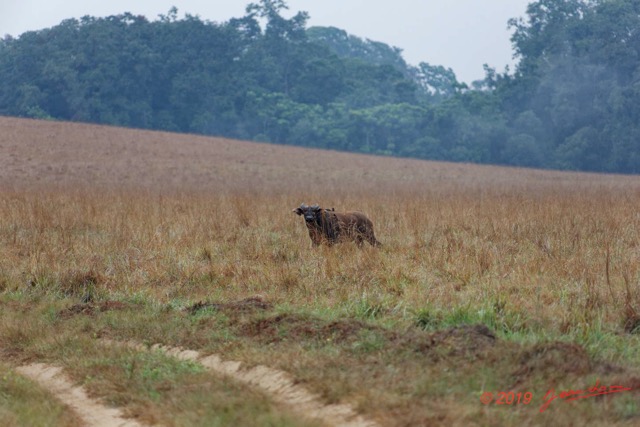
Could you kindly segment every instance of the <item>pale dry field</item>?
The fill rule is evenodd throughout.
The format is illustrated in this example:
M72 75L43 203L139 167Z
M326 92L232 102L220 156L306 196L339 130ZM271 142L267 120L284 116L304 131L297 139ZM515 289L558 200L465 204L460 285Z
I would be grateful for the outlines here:
M77 369L73 376L93 393L123 408L127 415L148 423L199 425L195 417L208 383L202 373L168 364L167 373L181 373L145 398L125 400L145 388L136 382L124 389L113 386L122 377L93 360L101 352L87 349L92 337L165 344L221 353L232 359L284 369L328 402L346 402L381 425L540 425L544 424L629 425L639 422L640 348L640 177L557 172L387 158L184 135L75 124L0 118L0 284L1 300L0 349L13 362L45 360ZM290 211L302 202L317 203L340 210L360 209L372 218L382 249L347 244L313 249L302 220ZM598 380L606 384L623 383L637 391L569 404L562 401L542 414L537 410L547 389L584 388ZM483 391L532 391L534 405L483 406L478 399ZM298 425L261 401L248 410L254 419ZM164 395L182 383L200 384L191 399L167 405ZM127 359L118 352L113 360Z
M331 198L334 193L353 195L360 193L371 193L383 197L395 194L446 194L458 191L477 193L483 191L517 193L521 190L531 197L546 190L553 192L590 190L599 193L615 190L637 195L640 185L638 177L569 173L423 161L362 155L170 133L131 130L102 126L53 122L0 117L0 183L4 190L17 189L87 188L91 190L147 190L154 193L166 192L268 194Z

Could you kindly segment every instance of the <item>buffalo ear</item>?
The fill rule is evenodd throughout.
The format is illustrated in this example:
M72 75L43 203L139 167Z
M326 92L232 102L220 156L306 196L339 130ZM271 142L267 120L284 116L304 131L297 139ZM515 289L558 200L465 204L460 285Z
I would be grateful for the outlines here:
M301 203L301 205L297 208L292 211L298 215L302 215L304 212L304 210L308 208L306 204L305 203Z

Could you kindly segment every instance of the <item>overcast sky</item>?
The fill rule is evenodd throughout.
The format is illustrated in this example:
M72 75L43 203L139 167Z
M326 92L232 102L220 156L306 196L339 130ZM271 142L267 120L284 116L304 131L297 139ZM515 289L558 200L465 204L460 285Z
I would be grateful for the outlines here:
M470 82L484 77L483 67L485 63L502 72L506 64L513 64L511 42L507 24L508 18L524 16L527 4L534 0L304 0L287 0L291 12L306 11L310 14L309 26L334 26L360 37L382 42L402 49L405 60L413 65L423 62L452 68L460 81ZM0 36L8 35L17 36L26 31L36 30L53 26L68 18L77 18L87 15L100 17L128 12L155 20L159 14L166 14L172 6L177 6L181 18L186 13L197 15L204 20L220 22L245 15L245 5L258 0L8 0L0 0Z

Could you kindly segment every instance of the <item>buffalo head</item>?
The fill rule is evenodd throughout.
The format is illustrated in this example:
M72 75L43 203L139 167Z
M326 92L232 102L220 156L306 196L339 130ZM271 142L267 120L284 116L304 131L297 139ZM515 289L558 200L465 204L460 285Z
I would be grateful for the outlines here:
M307 206L306 204L302 203L299 207L293 210L293 212L304 217L305 222L310 223L317 222L318 218L321 213L322 209L319 205L316 204L311 206Z

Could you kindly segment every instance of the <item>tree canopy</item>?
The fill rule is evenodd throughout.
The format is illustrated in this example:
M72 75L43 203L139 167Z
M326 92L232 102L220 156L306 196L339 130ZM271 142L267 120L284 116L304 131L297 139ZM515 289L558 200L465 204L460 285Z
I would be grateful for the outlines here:
M54 27L0 40L0 114L98 123L203 134L368 153L445 160L608 172L639 173L640 169L640 5L636 0L541 0L530 3L525 17L511 20L512 42L518 63L514 71L498 72L486 66L486 77L470 86L458 82L451 68L425 63L414 66L405 63L400 49L379 42L359 38L333 27L307 27L308 13L300 12L287 19L282 15L287 6L283 0L262 0L248 5L244 16L223 23L209 22L188 14L180 19L175 7L154 21L128 13L102 18L88 16L66 20Z

